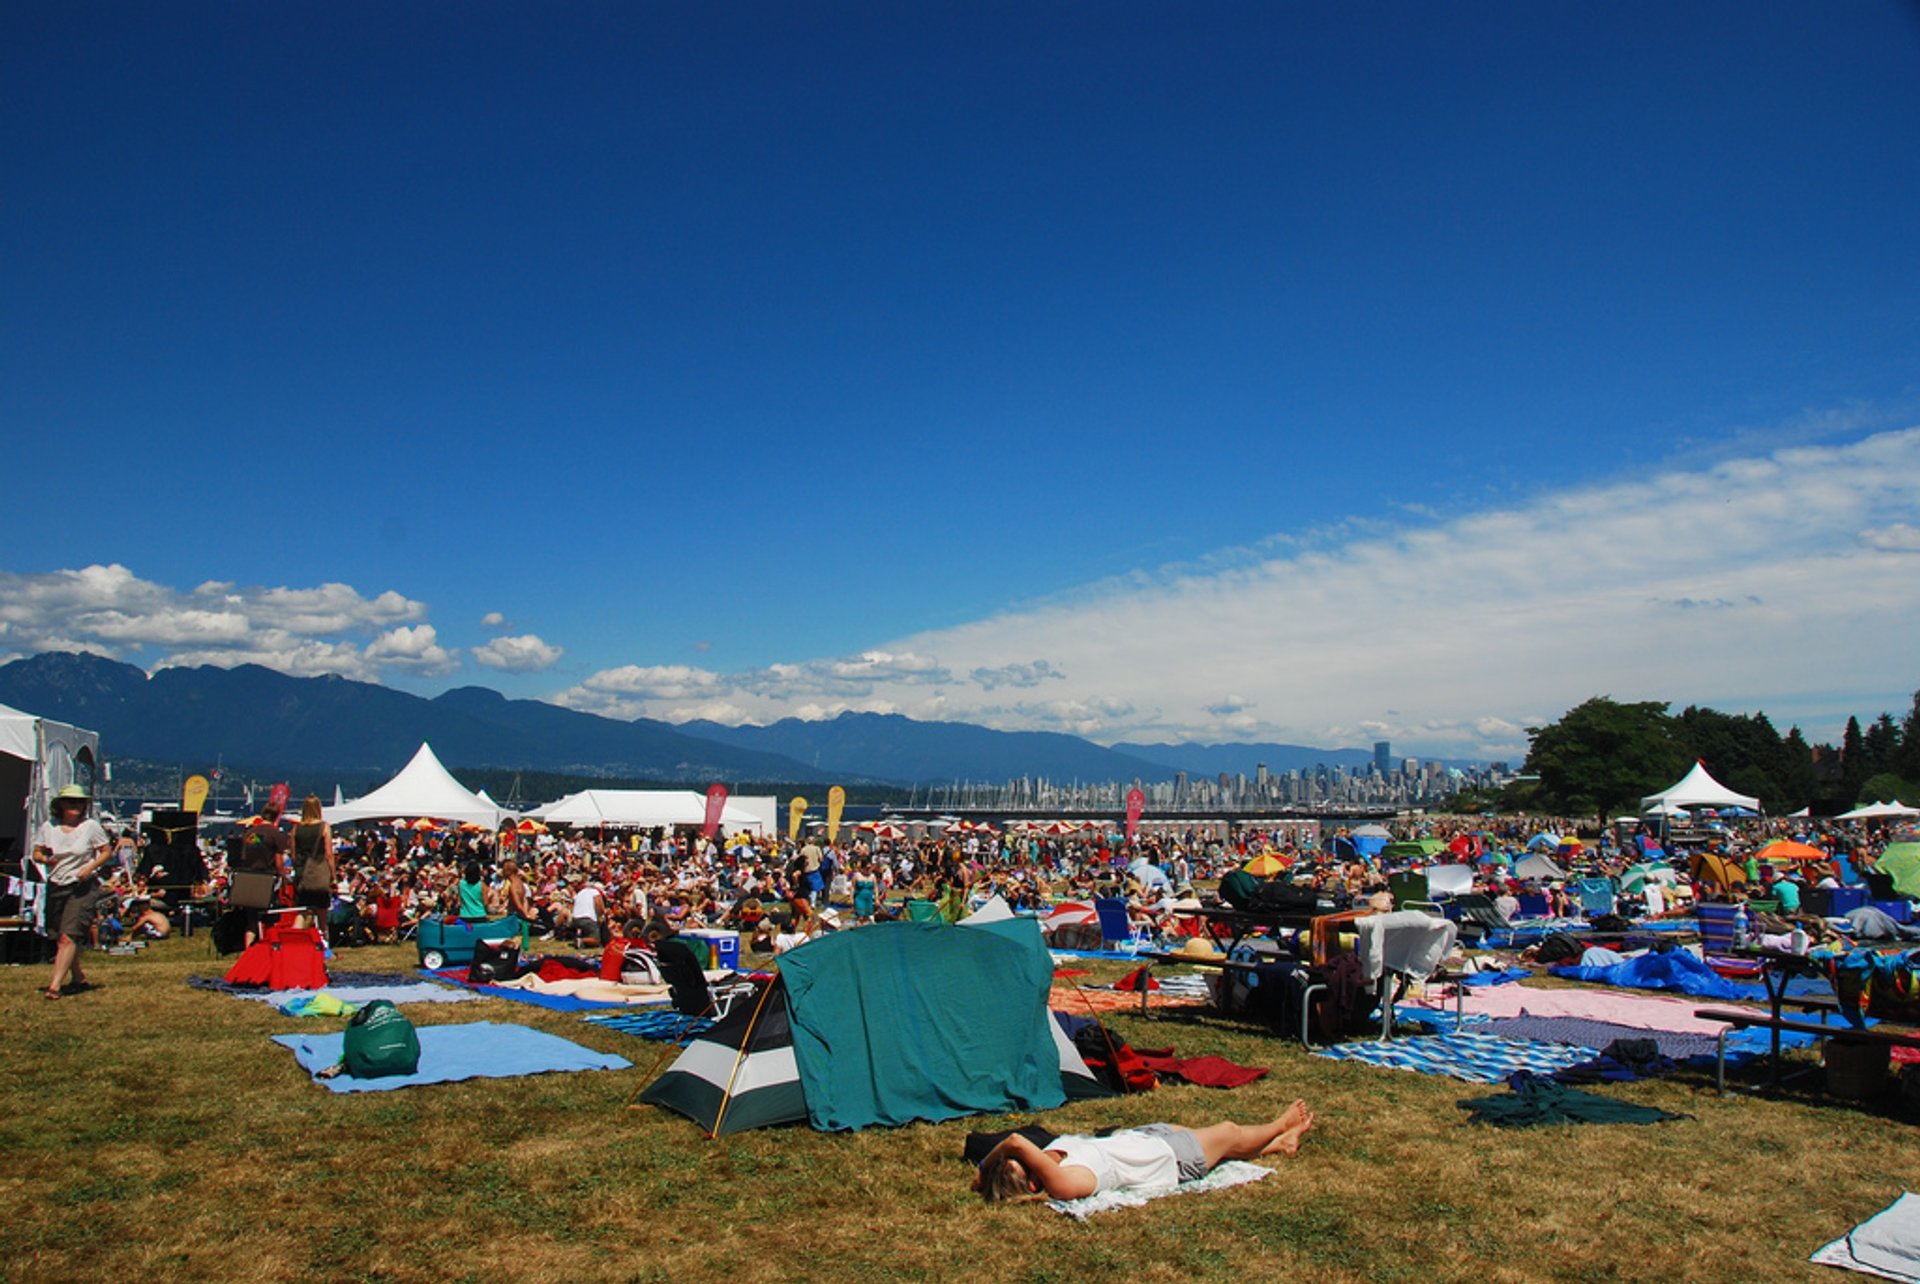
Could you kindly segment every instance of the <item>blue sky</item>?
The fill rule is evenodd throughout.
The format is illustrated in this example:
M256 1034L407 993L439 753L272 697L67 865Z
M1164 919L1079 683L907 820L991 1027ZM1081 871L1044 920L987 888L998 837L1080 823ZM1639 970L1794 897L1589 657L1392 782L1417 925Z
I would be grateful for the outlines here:
M0 13L0 423L26 505L0 552L0 656L79 645L151 667L250 660L433 691L472 682L615 714L762 720L866 707L1116 738L1266 738L1512 756L1526 726L1597 693L1766 710L1827 737L1850 712L1902 711L1919 684L1920 446L1920 16L1893 4L1242 5L13 4Z

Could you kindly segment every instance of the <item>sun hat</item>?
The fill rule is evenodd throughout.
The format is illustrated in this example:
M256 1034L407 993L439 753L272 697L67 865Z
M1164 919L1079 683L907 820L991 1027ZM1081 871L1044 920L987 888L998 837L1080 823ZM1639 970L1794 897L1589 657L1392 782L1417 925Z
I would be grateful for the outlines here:
M90 801L90 793L82 786L75 784L70 784L61 788L54 796L55 801L71 800Z
M1178 952L1185 956L1210 959L1224 957L1223 952L1209 938L1197 936L1188 939Z

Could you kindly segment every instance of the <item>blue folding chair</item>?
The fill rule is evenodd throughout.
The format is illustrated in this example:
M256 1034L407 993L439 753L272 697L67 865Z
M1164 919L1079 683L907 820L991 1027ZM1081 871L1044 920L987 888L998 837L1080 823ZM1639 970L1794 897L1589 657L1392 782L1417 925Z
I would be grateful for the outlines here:
M1102 949L1134 952L1152 945L1151 938L1135 935L1128 912L1126 901L1122 898L1096 898L1093 903L1102 934Z

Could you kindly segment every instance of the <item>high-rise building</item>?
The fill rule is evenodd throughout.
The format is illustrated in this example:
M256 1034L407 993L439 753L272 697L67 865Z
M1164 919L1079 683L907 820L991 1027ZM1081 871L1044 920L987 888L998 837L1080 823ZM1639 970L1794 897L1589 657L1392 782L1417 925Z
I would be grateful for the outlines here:
M1373 751L1373 763L1376 774L1383 777L1391 773L1391 748L1390 741L1384 741L1374 742Z

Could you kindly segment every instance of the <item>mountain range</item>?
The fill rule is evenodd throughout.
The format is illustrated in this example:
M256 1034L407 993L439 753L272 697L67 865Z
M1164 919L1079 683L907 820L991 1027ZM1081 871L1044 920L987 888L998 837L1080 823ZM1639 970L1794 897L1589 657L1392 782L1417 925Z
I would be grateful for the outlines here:
M195 765L220 761L258 771L276 769L381 775L402 765L424 739L449 766L549 771L599 777L666 782L913 784L1043 778L1057 782L1162 781L1183 770L1196 777L1313 767L1364 764L1372 756L1364 750L1325 750L1293 745L1117 745L1111 749L1061 733L1000 731L965 723L919 721L896 715L849 712L825 721L782 720L764 727L613 719L467 686L430 698L336 676L294 677L258 666L170 668L149 675L139 667L92 654L46 653L0 665L0 703L97 730L106 756Z

